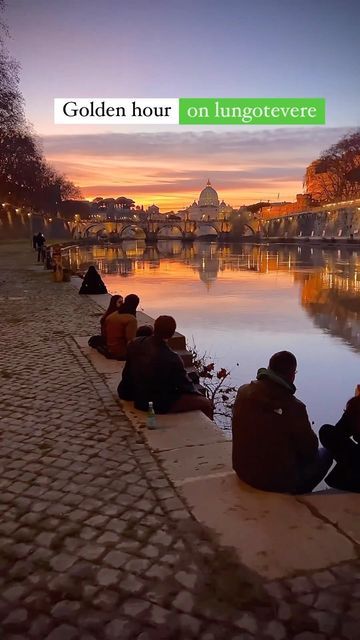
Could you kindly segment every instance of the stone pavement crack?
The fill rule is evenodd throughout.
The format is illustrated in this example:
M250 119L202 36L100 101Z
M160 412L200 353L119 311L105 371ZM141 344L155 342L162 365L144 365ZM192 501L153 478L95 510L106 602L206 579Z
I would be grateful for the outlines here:
M356 555L360 558L360 546L358 542L347 532L339 526L338 522L330 519L323 514L318 510L314 504L310 504L304 499L298 496L297 495L296 500L303 505L309 510L312 515L320 520L325 524L334 527L337 531L351 542L354 548Z
M238 562L237 556L230 549L222 549L211 533L195 521L156 458L125 416L102 376L95 371L71 336L89 335L97 331L98 319L93 301L79 295L68 283L53 283L50 274L34 264L34 255L24 244L0 245L1 290L0 375L1 388L0 503L0 638L9 639L61 640L172 639L229 640L255 638L310 640L338 637L359 639L360 589L359 563L348 563L324 571L266 583Z

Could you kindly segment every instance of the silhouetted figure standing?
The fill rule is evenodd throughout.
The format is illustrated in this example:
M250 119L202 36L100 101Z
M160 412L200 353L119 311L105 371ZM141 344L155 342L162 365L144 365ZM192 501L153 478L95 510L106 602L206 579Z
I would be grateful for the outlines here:
M42 256L43 248L43 247L45 243L45 239L44 235L40 232L39 232L36 237L36 244L38 252L38 256L37 261L40 262Z
M96 270L94 266L90 266L87 272L84 277L82 284L79 291L79 294L95 295L108 293L106 287L99 274Z

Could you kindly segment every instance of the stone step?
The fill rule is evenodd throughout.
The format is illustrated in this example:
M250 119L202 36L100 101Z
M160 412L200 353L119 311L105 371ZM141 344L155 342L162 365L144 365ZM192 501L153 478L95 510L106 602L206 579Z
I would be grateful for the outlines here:
M176 350L178 354L182 359L185 367L188 368L192 367L193 362L191 361L193 360L192 355L189 351L183 350Z
M173 337L169 339L168 343L171 348L177 351L186 351L186 341L185 337L181 334L177 332L176 332Z

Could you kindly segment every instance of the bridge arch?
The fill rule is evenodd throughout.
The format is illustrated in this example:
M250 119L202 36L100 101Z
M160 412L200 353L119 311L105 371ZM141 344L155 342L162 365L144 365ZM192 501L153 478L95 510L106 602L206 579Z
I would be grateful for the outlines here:
M201 228L206 226L208 230L213 229L214 230L216 235L218 236L219 234L219 228L215 224L210 221L209 222L205 221L198 221L200 222L196 224L195 231L195 236L197 237L201 237L201 235L212 235L205 231L205 233L201 234Z
M164 229L168 229L170 230L176 228L180 233L182 237L184 233L184 229L180 225L175 222L173 223L175 224L169 223L171 224L168 223L158 227L157 228L155 232L158 237L159 235L159 233Z
M136 223L131 223L124 226L123 227L119 233L119 237L123 239L125 238L124 233L126 230L131 229L135 231L133 232L140 231L144 234L144 237L146 237L146 232L144 227Z
M89 236L91 232L95 235L97 235L103 231L107 232L105 223L96 222L98 223L95 223L84 226L82 230L84 235Z
M244 227L248 228L252 233L254 236L256 233L253 227L250 225L246 223L244 223Z

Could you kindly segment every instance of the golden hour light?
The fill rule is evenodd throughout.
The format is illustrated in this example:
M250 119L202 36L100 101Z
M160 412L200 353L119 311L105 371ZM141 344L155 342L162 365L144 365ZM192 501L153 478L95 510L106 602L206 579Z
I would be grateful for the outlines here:
M359 0L286 2L279 0L172 1L0 0L0 638L9 640L360 640L359 505L360 483L360 255Z

